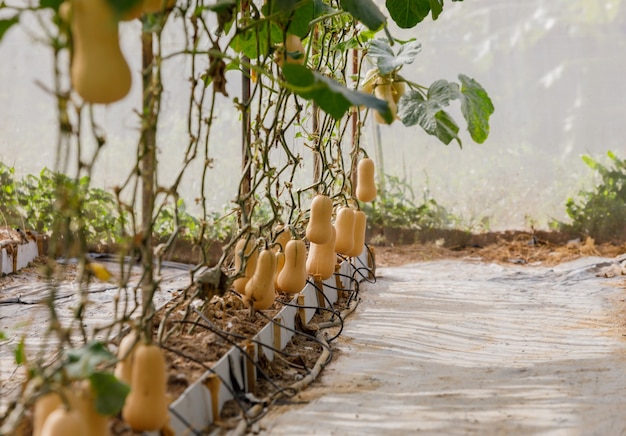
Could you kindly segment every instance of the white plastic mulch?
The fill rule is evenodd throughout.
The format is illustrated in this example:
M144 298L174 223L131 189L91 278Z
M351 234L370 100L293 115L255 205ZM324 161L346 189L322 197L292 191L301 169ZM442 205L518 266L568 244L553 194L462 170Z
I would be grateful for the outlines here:
M379 269L377 283L362 285L362 303L348 320L336 346L337 357L324 371L320 380L296 397L290 405L273 407L255 429L262 434L281 435L375 435L435 434L442 435L626 435L626 310L623 277L606 278L602 272L619 265L620 259L586 258L555 267L504 266L468 260L448 260Z

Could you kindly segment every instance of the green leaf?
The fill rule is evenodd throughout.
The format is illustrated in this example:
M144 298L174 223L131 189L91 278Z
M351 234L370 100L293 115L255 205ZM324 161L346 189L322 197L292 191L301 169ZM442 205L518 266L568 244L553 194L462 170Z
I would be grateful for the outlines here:
M427 99L422 93L413 90L406 93L400 100L398 106L398 115L404 125L408 127L418 125L424 129L428 134L435 136L447 145L454 139L461 145L461 142L457 134L459 129L457 124L453 120L442 108L448 105L450 100L454 97L454 86L456 85L458 90L458 85L441 80L433 83L427 95Z
M422 21L431 13L433 21L437 19L443 10L443 0L386 0L386 6L392 19L401 28L412 28ZM463 1L461 0L451 0L454 1Z
M489 134L489 118L495 109L492 102L484 88L477 82L473 79L461 74L459 78L461 82L461 111L468 124L468 130L473 140L479 144L484 142L487 138Z
M416 41L410 41L401 45L397 53L394 53L392 48L385 39L376 39L371 41L368 47L367 55L371 58L378 68L380 74L385 75L390 73L402 67L403 65L410 64L414 61L417 55L421 50L421 44Z
M430 11L430 6L428 0L386 0L386 6L392 19L401 28L412 28L426 17Z
M267 17L272 15L272 20L282 28L287 30L288 32L297 36L303 39L309 33L311 21L325 14L336 11L321 0L275 0L271 2L271 10L270 3L266 3L262 8L263 15Z
M118 414L122 410L126 398L130 391L130 387L126 384L118 380L112 373L93 372L89 377L94 397L95 408L98 413L105 416L113 416Z
M15 361L17 365L21 365L26 362L25 347L25 340L26 339L22 338L16 347L14 351Z
M279 27L274 23L263 22L257 27L249 29L245 32L237 34L233 39L230 46L236 51L243 54L250 59L256 59L260 56L265 56L269 54L270 50L270 45L276 44L283 41L283 33Z
M73 349L66 351L67 364L65 365L65 369L69 377L79 379L88 378L97 370L98 366L104 363L115 362L116 356L106 349L102 342L91 342L78 349Z
M386 22L386 18L372 0L340 0L340 7L353 16L356 20L360 21L371 30L380 30Z
M438 139L446 145L448 145L452 140L456 140L460 148L462 148L462 144L460 138L458 137L459 127L449 114L445 110L440 110L435 116L437 123L436 129L434 134Z
M4 35L11 27L19 22L19 15L16 15L12 17L7 19L1 19L0 22L0 42L1 40Z
M386 101L377 98L370 94L352 90L327 77L320 74L319 72L310 70L302 65L286 63L283 68L283 73L287 81L291 86L295 93L306 99L315 101L321 109L328 113L336 119L342 118L351 106L365 106L373 109L379 111L385 120L391 122L393 118L391 111Z
M127 12L132 10L135 6L139 5L143 0L107 0L107 2L113 9L115 13L121 15Z

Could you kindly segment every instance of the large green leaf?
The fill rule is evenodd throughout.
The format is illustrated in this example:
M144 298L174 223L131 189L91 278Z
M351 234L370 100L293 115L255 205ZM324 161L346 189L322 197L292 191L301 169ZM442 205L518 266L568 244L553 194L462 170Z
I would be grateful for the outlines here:
M398 115L404 125L408 127L418 125L424 129L428 134L436 136L440 140L447 145L454 139L461 145L461 142L457 135L459 130L458 126L454 121L442 108L449 105L450 100L458 97L458 85L442 80L433 82L426 97L421 93L417 91L408 91L400 100L398 106Z
M116 415L120 412L124 405L125 400L130 391L130 387L126 384L119 381L113 374L100 372L95 372L89 376L89 379L94 396L95 409L100 415L111 416Z
M492 102L484 88L477 82L473 79L461 74L459 78L461 82L461 111L468 124L468 130L473 140L478 143L483 143L487 138L489 134L489 118L493 113L495 109Z
M325 14L334 12L334 9L327 5L321 0L275 0L270 3L266 3L262 8L263 15L267 17L272 15L272 20L282 28L293 34L303 38L309 33L311 21Z
M340 0L340 5L342 9L349 13L357 20L361 22L371 30L380 30L386 22L386 18L372 0Z
M283 74L295 93L306 99L315 101L321 109L337 119L342 118L351 106L365 106L380 112L384 119L390 122L394 119L387 102L377 98L372 95L358 91L351 90L337 82L315 71L310 70L302 65L286 63L283 68Z
M433 20L437 19L443 10L443 0L386 0L386 6L391 17L398 26L402 28L411 28L415 26L426 18L430 12ZM454 1L463 1L461 0L451 0Z
M19 22L19 15L16 15L12 17L7 19L0 19L0 41L1 41L4 35L11 27Z
M113 362L117 357L107 350L102 342L91 342L78 349L71 349L66 351L67 363L65 366L66 373L70 378L83 379L91 376L97 369L100 364Z
M412 63L421 50L421 44L416 41L409 41L401 45L397 53L394 53L393 49L385 39L376 39L371 41L368 47L367 55L371 58L381 74L385 75L390 73L404 65Z
M280 28L275 23L261 22L258 27L254 27L238 34L234 37L230 45L232 49L246 56L251 59L256 59L260 56L265 56L269 54L270 49L270 45L276 44L282 42L283 34Z

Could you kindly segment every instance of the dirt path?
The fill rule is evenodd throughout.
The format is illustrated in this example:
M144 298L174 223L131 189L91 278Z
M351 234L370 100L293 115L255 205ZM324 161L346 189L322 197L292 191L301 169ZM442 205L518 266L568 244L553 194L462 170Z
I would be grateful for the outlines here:
M506 266L469 260L441 260L379 270L378 283L363 287L361 306L349 319L337 344L338 357L324 372L320 381L297 396L292 404L273 408L259 424L261 435L321 434L351 435L374 434L516 435L539 434L562 435L626 435L626 383L625 294L621 278L606 278L599 274L619 264L615 258L587 258L551 267Z

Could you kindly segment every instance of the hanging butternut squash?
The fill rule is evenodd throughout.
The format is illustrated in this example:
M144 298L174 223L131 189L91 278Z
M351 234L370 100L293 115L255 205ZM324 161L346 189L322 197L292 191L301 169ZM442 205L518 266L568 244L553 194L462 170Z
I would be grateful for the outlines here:
M122 412L122 416L125 422L135 431L156 431L165 427L169 420L168 405L166 391L167 376L164 356L160 346L153 344L139 343L135 350L132 370L131 389L126 399Z
M126 96L131 88L131 71L121 51L118 36L118 24L113 11L107 0L74 0L72 4L71 19L71 27L73 38L73 50L70 75L73 88L86 102L108 104L120 100Z
M44 423L40 435L43 436L84 436L88 434L89 429L85 420L80 411L76 408L67 409L65 406L59 406L49 414Z
M332 276L335 270L336 261L335 244L336 233L335 229L331 224L331 238L326 243L322 244L310 243L306 264L307 273L312 276L319 275L322 280L326 280Z
M364 212L360 210L356 210L354 213L355 220L354 229L354 244L353 248L349 254L350 257L356 257L360 255L363 251L365 244L366 227L367 223L367 218Z
M280 291L292 294L300 293L306 284L307 276L306 261L307 257L306 252L306 246L304 240L296 239L288 241L285 250L285 263L277 278L277 287Z
M274 244L274 249L280 251L284 251L285 247L287 243L292 237L291 231L288 225L283 225L276 227L275 231Z
M355 193L358 200L365 202L369 202L375 200L377 195L377 190L375 180L375 166L374 162L371 158L365 157L359 161L357 168L357 178L356 191Z
M325 195L319 194L313 198L310 209L310 217L306 228L305 235L309 242L317 244L325 244L331 238L331 229L333 229L332 220L333 204L331 198Z
M275 285L276 263L276 257L273 251L265 249L259 255L254 273L250 279L246 284L245 288L245 292L243 300L244 304L249 305L252 303L254 310L264 310L268 309L273 305L275 298Z
M117 355L119 360L115 367L114 374L116 378L125 383L130 385L131 382L133 357L134 349L137 343L137 335L135 330L131 330L120 342Z
M354 222L355 224L354 211L352 208L343 206L338 209L334 226L336 233L335 252L346 255L351 251L354 245Z
M256 245L256 239L253 235L248 238L243 238L236 243L235 250L234 264L235 274L239 274L242 269L243 262L245 262L245 267L242 276L234 280L233 286L236 291L242 295L245 291L245 286L254 273L258 256L258 251Z
M374 95L378 98L387 102L390 110L392 114L392 119L391 123L387 122L378 111L374 112L375 119L378 123L383 124L391 124L397 118L397 104L394 99L394 93L392 85L389 83L385 84L380 84L375 87L374 91Z
M79 385L77 391L77 396L78 408L89 430L88 436L110 436L109 425L109 417L99 414L95 407L95 401L91 385L88 381L84 380Z

